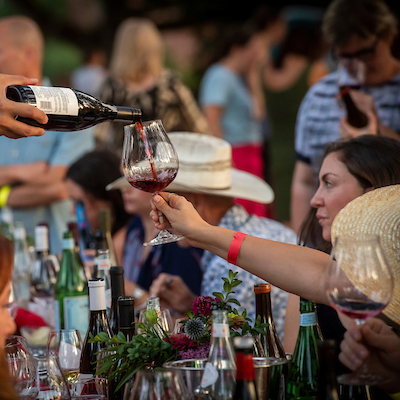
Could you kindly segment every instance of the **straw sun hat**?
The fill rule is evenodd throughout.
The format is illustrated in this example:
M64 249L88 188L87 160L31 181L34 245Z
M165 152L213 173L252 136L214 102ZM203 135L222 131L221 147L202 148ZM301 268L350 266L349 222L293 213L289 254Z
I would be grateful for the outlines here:
M370 191L347 204L338 214L334 220L331 232L332 242L339 236L347 236L355 238L364 234L375 234L380 236L380 242L394 277L394 290L392 298L388 306L384 309L383 313L400 326L400 185L393 185ZM368 295L368 288L358 288ZM349 277L351 280L356 279L356 273ZM342 268L347 272L345 267Z
M266 204L271 203L274 199L274 193L271 187L262 179L252 174L232 168L232 150L230 145L227 141L208 135L185 132L175 132L168 135L178 155L179 161L179 169L176 178L165 190L171 192L178 192L201 193L219 196L244 199ZM118 189L130 185L125 178L121 177L107 186L105 190Z

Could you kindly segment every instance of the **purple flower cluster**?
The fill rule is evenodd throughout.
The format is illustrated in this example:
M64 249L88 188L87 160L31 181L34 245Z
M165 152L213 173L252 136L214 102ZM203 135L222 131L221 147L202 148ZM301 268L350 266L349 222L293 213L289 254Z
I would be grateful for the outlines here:
M200 314L207 318L211 316L211 310L212 302L217 301L222 301L218 298L209 296L200 296L195 299L192 306L192 312L196 315Z
M202 344L201 344L196 348L190 348L187 350L182 350L178 352L178 356L181 360L192 359L200 359L207 358L209 353L211 344L208 341Z

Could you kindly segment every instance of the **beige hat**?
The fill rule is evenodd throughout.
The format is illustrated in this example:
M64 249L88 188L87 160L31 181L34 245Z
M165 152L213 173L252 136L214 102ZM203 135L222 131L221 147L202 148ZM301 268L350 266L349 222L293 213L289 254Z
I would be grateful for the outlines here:
M370 191L352 201L343 208L337 215L332 225L331 235L333 243L336 237L344 235L352 237L356 237L365 234L374 234L379 235L382 247L394 277L394 290L392 298L388 306L384 309L383 313L392 320L400 325L400 185L392 185ZM365 291L367 295L368 288Z
M244 199L266 204L271 203L274 199L274 193L271 187L262 179L252 174L232 168L232 150L230 145L227 141L208 135L185 132L173 132L168 135L178 155L179 161L179 169L176 178L165 190L172 192L176 191L181 192L202 193L220 196ZM117 189L126 186L130 186L126 179L122 177L106 186L106 190Z

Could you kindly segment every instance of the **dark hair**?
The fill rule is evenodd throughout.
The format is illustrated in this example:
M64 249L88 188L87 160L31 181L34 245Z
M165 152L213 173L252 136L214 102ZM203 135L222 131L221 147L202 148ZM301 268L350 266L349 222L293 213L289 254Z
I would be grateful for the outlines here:
M117 179L121 176L120 167L120 158L115 154L107 150L97 150L85 154L70 166L65 177L70 179L80 186L85 191L97 199L108 201L111 203L112 213L113 218L112 235L126 224L130 217L125 211L121 194L119 190L106 191L105 187L110 183Z
M397 22L395 17L383 0L334 0L329 6L323 21L323 31L326 39L331 46L340 46L346 44L352 35L357 35L364 39L374 36L383 38L391 31L395 34L397 29Z
M279 46L278 53L273 62L274 68L278 69L282 68L284 59L289 54L294 54L307 57L311 61L316 60L322 56L324 50L322 34L320 27L316 24L308 24L302 23L290 28L281 45Z
M347 169L357 180L364 189L373 189L396 184L400 184L400 142L394 139L380 136L370 135L366 135L348 140L341 140L331 143L326 146L323 158L332 153L337 153L339 160L345 165ZM316 209L312 208L305 220L300 230L299 241L301 245L311 245L315 248L329 253L331 244L322 238L322 230L316 219Z

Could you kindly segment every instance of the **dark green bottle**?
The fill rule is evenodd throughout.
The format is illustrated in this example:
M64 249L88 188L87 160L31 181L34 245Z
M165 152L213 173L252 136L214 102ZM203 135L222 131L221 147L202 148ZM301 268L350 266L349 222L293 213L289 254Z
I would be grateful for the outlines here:
M87 282L83 278L80 265L75 251L75 243L72 232L69 231L64 233L63 240L63 250L60 268L55 286L56 314L56 329L78 329L81 333L81 335L85 335L88 327L89 317L89 303Z
M316 317L316 308L315 303L301 298L300 301L300 325L298 337L293 355L291 369L289 373L287 393L288 393L287 399L304 400L316 400L317 392L318 370L318 341L322 339Z

